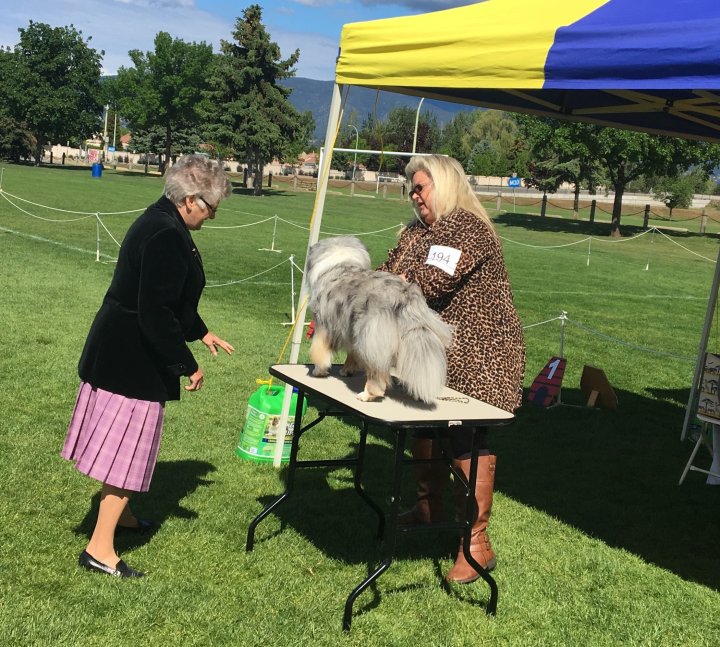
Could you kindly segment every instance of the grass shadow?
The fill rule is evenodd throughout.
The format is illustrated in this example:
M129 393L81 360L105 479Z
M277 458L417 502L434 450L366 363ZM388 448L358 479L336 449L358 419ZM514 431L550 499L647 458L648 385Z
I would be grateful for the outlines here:
M256 196L253 189L245 186L242 181L231 180L232 190L232 195L240 196L264 198L283 198L296 196L299 192L288 190L283 188L267 187L263 187L260 195Z
M203 477L215 471L215 466L208 462L193 460L183 460L179 461L159 461L156 466L150 491L134 495L131 500L132 511L139 517L153 519L157 524L153 532L145 534L131 533L118 534L118 543L124 550L144 543L156 532L165 520L172 517L187 519L197 519L197 513L182 506L180 502L196 489L213 483ZM76 533L85 535L89 538L93 531L98 511L100 496L99 492L92 497L90 508L83 519L75 529Z
M679 443L688 390L648 390L659 400L618 389L619 408L615 411L592 409L582 406L561 406L548 409L525 405L518 411L515 424L491 433L490 446L498 456L496 489L524 504L542 511L613 547L624 549L683 578L720 590L720 572L715 566L720 558L720 519L715 511L720 507L720 488L704 486L704 477L690 476L681 487L678 482L692 449L690 443ZM583 396L576 390L563 390L563 402L583 402Z
M366 564L373 569L383 557L383 542L377 536L379 521L377 514L354 490L352 470L347 467L330 467L317 469L299 469L296 473L293 494L273 512L284 526L290 526L325 554L348 564ZM387 514L390 508L393 483L394 448L386 445L394 442L394 432L382 427L373 427L369 430L362 483L365 493ZM427 530L420 532L398 532L394 559L448 559L457 550L459 530ZM414 472L412 466L404 466L401 509L411 508L415 499ZM260 523L255 540L261 542L270 536ZM354 443L347 454L338 458L354 458L358 449ZM263 507L276 498L268 496L259 499ZM344 420L350 428L357 427L350 418ZM373 437L381 440L382 444L372 442ZM302 441L299 458L303 460Z
M720 505L720 488L704 486L704 478L691 473L682 487L677 483L693 447L679 442L688 391L646 388L653 398L617 389L619 407L615 411L586 408L580 390L563 390L563 406L545 409L531 405L521 406L514 424L492 430L489 436L491 450L498 455L496 491L545 513L609 545L627 551L646 561L686 579L720 591L720 571L715 567L720 559L720 519L715 512ZM354 491L350 468L298 470L292 499L274 511L283 523L291 526L327 555L352 564L375 562L381 557L381 544L376 538L377 516ZM373 427L369 433L363 482L366 491L384 511L389 510L393 459L393 431ZM457 547L457 531L430 531L399 534L395 558L449 559ZM410 507L415 496L412 466L405 466L402 509ZM264 538L261 523L257 539ZM266 505L272 497L263 497L261 502Z
M589 236L609 236L612 225L608 222L590 222L586 220L575 220L551 216L542 217L535 214L505 212L493 218L493 222L509 227L523 228L529 231L567 233L579 234ZM697 232L667 229L662 232L669 236L686 238L692 237L719 238L720 234L707 233L701 234ZM635 236L648 230L640 225L624 224L621 219L620 229L623 237ZM682 227L684 221L662 221L675 223L678 227ZM662 227L663 225L656 222L650 222L650 226Z
M90 175L92 171L92 165L64 165L56 163L51 164L47 163L43 163L39 168L57 171L70 172L84 172Z

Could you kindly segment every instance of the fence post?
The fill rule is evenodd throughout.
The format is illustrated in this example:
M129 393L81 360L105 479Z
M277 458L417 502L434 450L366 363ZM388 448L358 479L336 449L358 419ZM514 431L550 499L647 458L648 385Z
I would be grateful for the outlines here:
M597 203L595 198L591 202L589 218L589 223L594 223L595 213Z
M646 229L648 228L649 217L650 213L650 205L646 203L644 211L643 228Z
M96 262L100 262L100 218L99 213L95 213L96 221Z
M353 197L354 197L355 193L355 180L351 181L350 190L350 196Z
M269 189L272 185L272 179L273 175L272 172L269 172L268 175L268 187Z
M386 199L387 197L387 184L384 184L383 187L383 199Z
M544 218L546 214L547 200L547 195L543 193L541 208L541 217Z
M298 181L298 177L299 176L295 175L293 177L293 190L297 190Z
M700 228L700 234L704 234L706 230L707 218L706 209L704 208L703 207L701 215Z

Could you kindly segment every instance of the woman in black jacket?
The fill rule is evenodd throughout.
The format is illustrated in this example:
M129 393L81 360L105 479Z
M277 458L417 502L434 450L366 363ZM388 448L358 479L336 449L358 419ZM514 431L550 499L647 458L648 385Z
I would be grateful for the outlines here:
M132 492L148 491L161 439L165 401L180 398L180 377L189 377L186 391L198 391L203 385L204 375L186 342L200 339L215 357L219 347L230 355L235 348L209 331L196 309L206 281L200 256L189 230L199 230L205 220L214 218L220 200L231 194L231 184L218 163L198 154L181 157L167 172L164 195L131 225L121 246L113 279L89 332L79 364L80 388L61 456L74 462L79 471L103 483L97 521L88 545L78 558L81 567L119 577L139 577L144 574L128 566L117 554L113 545L116 528L149 529L154 522L135 518L128 504Z

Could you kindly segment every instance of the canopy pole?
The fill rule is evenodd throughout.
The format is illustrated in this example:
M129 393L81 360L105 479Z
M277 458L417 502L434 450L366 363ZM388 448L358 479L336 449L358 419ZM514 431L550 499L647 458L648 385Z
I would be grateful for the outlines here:
M320 169L318 178L316 198L311 222L307 250L318 240L327 190L329 173L341 109L341 86L335 83L333 89L326 132L324 154L321 150ZM295 319L290 351L289 364L297 363L304 329L308 291L306 283L307 257L307 252L304 267L299 298L299 304ZM281 413L279 429L286 430L293 388L286 384ZM281 466L284 437L284 432L281 437L277 437L273 464L276 468ZM295 428L294 433L300 431Z
M682 429L680 441L684 441L687 436L690 418L694 409L695 399L703 370L705 361L705 355L709 338L720 285L720 250L718 254L713 282L708 301L704 325L698 351L694 376Z

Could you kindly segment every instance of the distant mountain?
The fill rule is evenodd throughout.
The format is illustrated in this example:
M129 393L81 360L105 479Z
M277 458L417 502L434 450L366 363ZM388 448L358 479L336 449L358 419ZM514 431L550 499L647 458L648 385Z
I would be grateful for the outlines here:
M299 77L295 77L279 82L292 90L290 101L299 112L311 111L316 123L315 136L321 140L325 137L330 104L334 82L317 80ZM376 107L376 90L354 86L349 89L347 103L344 109L346 116L355 110L361 123L369 115L377 111L378 118L384 119L391 110L400 107L410 107L417 110L420 98L382 91ZM451 121L456 114L462 111L476 109L463 105L427 99L423 102L422 111L428 111L434 114L441 126Z

